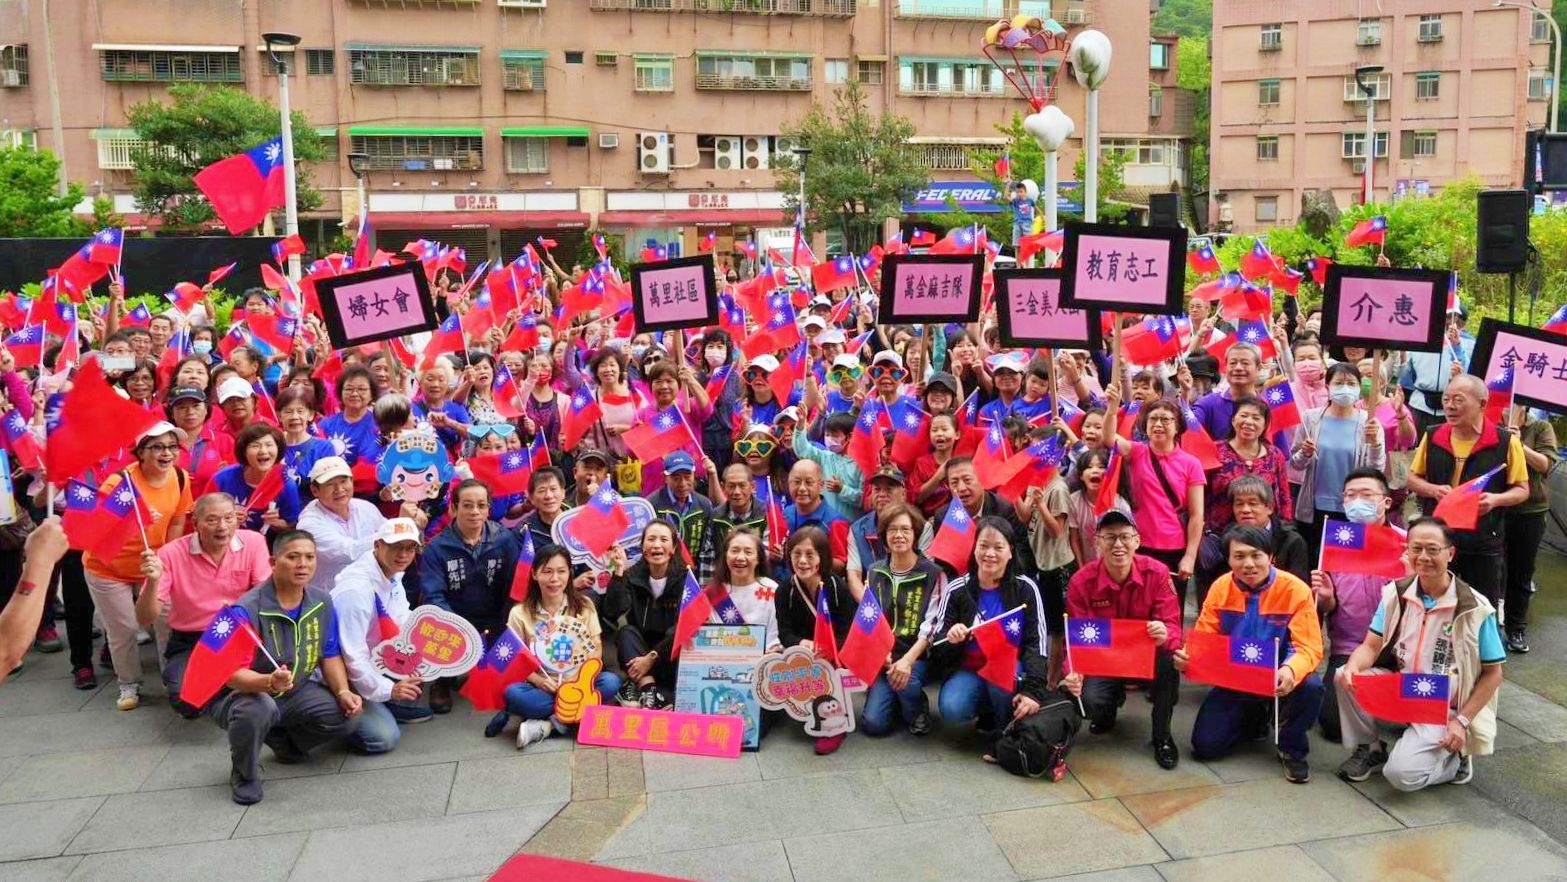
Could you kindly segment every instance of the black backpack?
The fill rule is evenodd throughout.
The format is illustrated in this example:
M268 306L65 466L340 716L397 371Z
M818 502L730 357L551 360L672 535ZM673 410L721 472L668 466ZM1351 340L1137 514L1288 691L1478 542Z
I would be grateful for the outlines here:
M1014 775L1036 778L1050 776L1052 780L1060 780L1065 771L1065 759L1082 722L1076 702L1068 693L1058 690L1046 697L1038 713L1021 720L1015 720L1003 730L992 752L998 765Z

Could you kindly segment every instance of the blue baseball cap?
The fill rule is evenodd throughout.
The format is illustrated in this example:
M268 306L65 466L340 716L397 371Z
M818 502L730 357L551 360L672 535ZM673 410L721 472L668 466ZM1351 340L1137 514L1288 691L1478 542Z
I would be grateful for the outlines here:
M681 471L695 472L694 458L685 452L677 450L667 455L664 460L664 475L668 476Z

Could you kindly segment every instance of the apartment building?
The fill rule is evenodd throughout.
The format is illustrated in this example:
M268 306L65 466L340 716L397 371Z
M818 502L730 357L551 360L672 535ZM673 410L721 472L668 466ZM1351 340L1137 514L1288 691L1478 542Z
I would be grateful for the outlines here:
M981 53L982 31L995 19L1022 11L1105 32L1115 48L1115 67L1101 94L1101 132L1115 144L1177 143L1171 102L1153 89L1148 5L1131 0L164 0L12 0L0 3L0 124L8 138L62 151L69 174L139 222L129 195L130 153L137 135L125 125L126 109L180 82L225 83L276 101L278 73L260 35L288 31L302 37L289 65L291 101L335 147L334 158L310 171L327 204L302 220L308 234L329 235L359 210L348 154L359 153L371 221L386 242L422 234L468 245L470 253L510 254L539 234L569 241L591 227L619 233L634 250L647 240L694 242L715 229L723 249L737 236L768 237L787 225L771 167L789 146L779 130L851 78L863 84L873 106L910 117L935 188L983 198L969 169L972 150L1002 143L994 127L1027 107ZM63 144L56 144L45 61L45 15L51 22ZM1081 126L1085 95L1065 73L1056 100ZM1080 142L1066 149L1063 169L1071 170Z
M1240 232L1296 221L1303 192L1330 189L1341 207L1360 201L1365 162L1374 162L1374 201L1425 196L1452 180L1472 175L1494 188L1519 185L1526 130L1543 127L1552 95L1549 14L1496 5L1493 0L1215 0L1212 47L1210 216ZM1381 67L1363 78L1373 93L1375 135L1367 151L1365 94L1355 81L1356 68Z

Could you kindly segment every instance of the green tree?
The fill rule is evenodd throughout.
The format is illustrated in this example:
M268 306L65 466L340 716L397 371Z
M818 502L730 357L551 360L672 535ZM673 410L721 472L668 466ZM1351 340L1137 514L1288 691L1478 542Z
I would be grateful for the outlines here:
M1212 32L1212 0L1165 0L1154 19L1151 30L1156 33L1165 34L1173 33L1183 37L1205 37Z
M155 99L133 105L127 113L128 121L145 144L130 156L135 170L133 188L139 211L160 217L165 225L176 230L193 230L214 217L211 207L200 195L193 181L194 174L207 165L257 146L281 133L280 116L275 106L235 88L190 84L171 86L168 103ZM321 205L321 195L310 186L307 163L327 158L326 145L301 112L292 113L293 148L296 161L297 201L301 211Z
M1024 131L1022 114L1015 112L1007 124L994 126L1008 140L1003 147L993 150L976 150L971 159L971 171L996 187L1000 201L1007 202L1012 197L1005 183L995 173L996 162L1004 153L1009 157L1011 181L1030 179L1042 185L1044 178L1044 152L1033 138ZM1118 222L1127 215L1127 206L1110 201L1111 197L1124 187L1125 156L1102 150L1099 165L1097 201L1099 222ZM1083 181L1087 158L1080 152L1072 170L1073 180ZM1010 242L1010 213L998 221L998 229L1006 232L999 240ZM1082 213L1063 212L1058 216L1061 222L1082 220ZM975 218L959 219L948 217L952 227L975 222ZM1062 173L1061 180L1069 179Z
M73 214L74 207L82 200L85 192L79 183L70 184L64 197L56 194L60 162L53 153L28 147L0 148L0 237L74 237L87 233L86 225Z
M1188 199L1195 193L1207 192L1209 169L1209 151L1211 64L1207 39L1203 36L1182 36L1177 43L1177 83L1180 88L1191 91L1194 96L1193 134L1190 140L1190 153L1188 159ZM1188 205L1188 215L1195 217L1195 205Z
M838 89L831 108L816 102L802 119L782 125L782 134L811 150L805 172L807 222L809 229L836 228L842 233L847 251L863 254L876 240L877 230L885 219L901 217L903 202L929 183L929 174L916 150L910 149L907 142L916 133L912 122L902 116L872 113L861 85L853 79ZM785 211L791 215L798 210L800 170L796 156L783 154L776 169L776 186L785 197Z

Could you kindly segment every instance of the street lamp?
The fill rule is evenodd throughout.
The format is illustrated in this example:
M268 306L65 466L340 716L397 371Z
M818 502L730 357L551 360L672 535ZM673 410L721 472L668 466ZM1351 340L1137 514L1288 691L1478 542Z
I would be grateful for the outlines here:
M1378 65L1356 67L1354 75L1357 85L1366 100L1365 162L1363 177L1363 204L1369 204L1373 201L1374 191L1375 129L1374 125L1375 91L1366 81L1365 77L1382 72L1384 68Z
M1034 138L1044 152L1044 188L1045 216L1044 227L1047 232L1054 232L1058 227L1058 150L1075 131L1075 123L1057 106L1052 104L1025 118L1023 122L1024 130ZM1047 264L1053 261L1053 255L1046 254ZM1088 167L1085 160L1085 175Z
M1562 49L1562 36L1560 28L1548 11L1543 11L1531 5L1501 0L1492 3L1494 8L1508 7L1526 10L1545 19L1551 29L1555 46L1554 55L1548 129L1553 132L1558 131L1558 116L1560 101L1557 91L1560 82Z
M1069 56L1075 77L1080 86L1088 90L1084 139L1085 160L1084 187L1084 219L1088 222L1097 222L1098 168L1100 150L1098 118L1098 93L1108 76L1111 59L1111 43L1102 32L1090 29L1081 32L1072 38Z
M368 211L365 177L369 155L361 152L349 152L346 157L351 173L355 176L359 221L359 228L362 232L368 229L366 222ZM364 269L362 266L355 269Z
M269 55L278 70L282 157L285 187L285 236L298 235L297 196L288 83L287 57L302 40L299 35L283 32L270 32L261 34ZM288 274L291 280L298 281L300 274L300 259L296 253L289 256ZM288 47L284 51L275 47Z
M806 169L809 157L812 152L811 148L803 146L795 146L793 151L799 162L799 186L797 220L797 224L803 232L805 213L805 191Z

